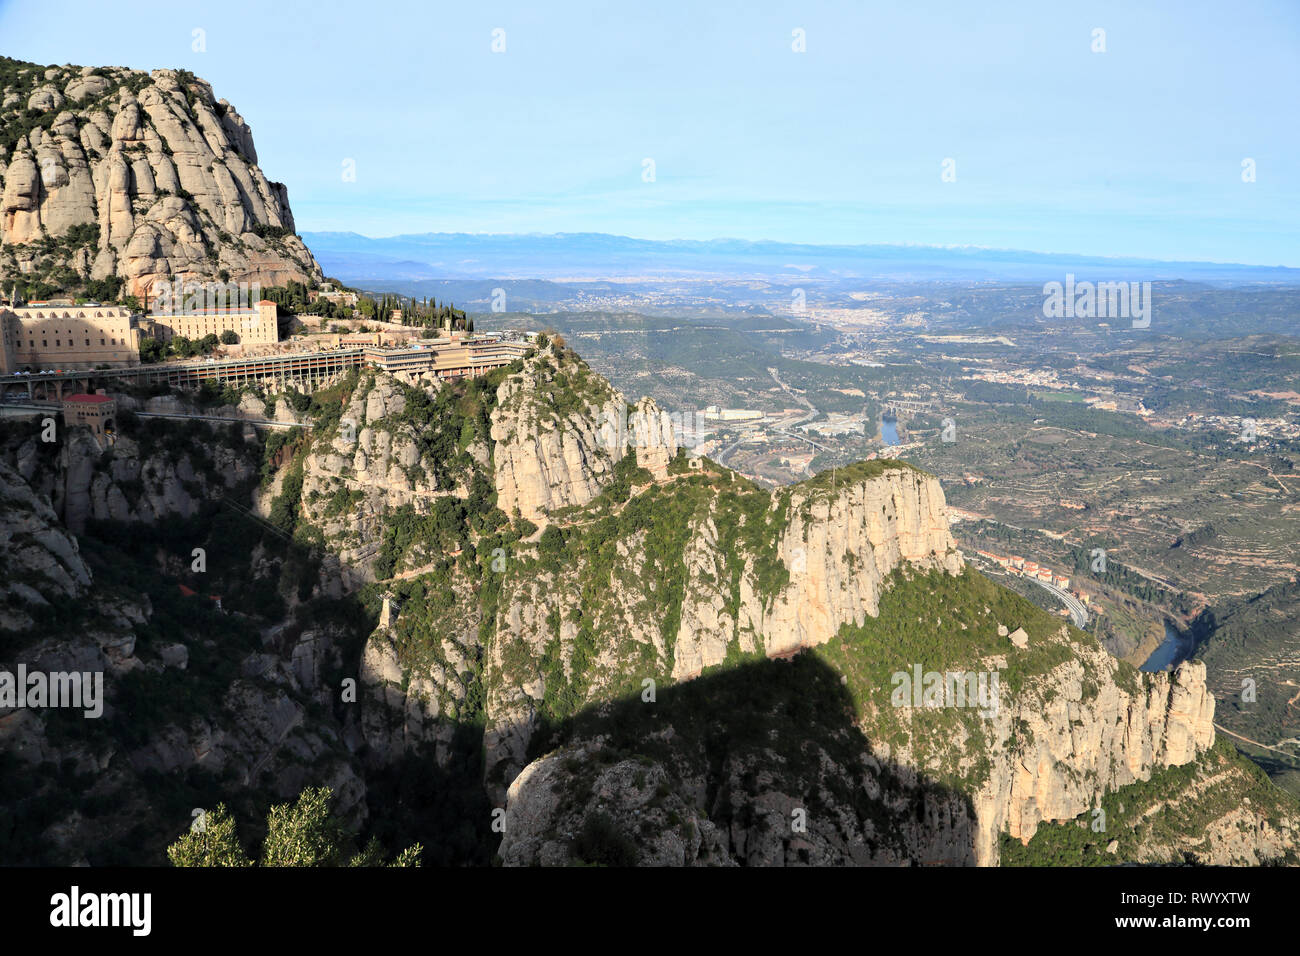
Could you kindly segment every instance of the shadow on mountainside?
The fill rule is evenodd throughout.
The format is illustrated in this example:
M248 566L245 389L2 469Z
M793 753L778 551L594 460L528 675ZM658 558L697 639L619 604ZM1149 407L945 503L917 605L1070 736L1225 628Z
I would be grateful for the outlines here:
M532 737L529 755L537 761L512 786L502 855L507 864L568 863L608 864L877 865L974 864L975 815L968 796L873 755L871 742L858 730L854 701L835 670L813 654L801 653L788 660L757 660L715 671L688 682L659 690L651 702L646 693L587 708L565 720L540 726Z

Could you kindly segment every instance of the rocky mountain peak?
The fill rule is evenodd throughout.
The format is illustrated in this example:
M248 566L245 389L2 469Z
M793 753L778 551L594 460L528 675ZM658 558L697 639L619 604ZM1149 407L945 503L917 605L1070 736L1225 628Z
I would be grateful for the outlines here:
M88 290L145 296L155 282L175 278L259 283L266 286L323 278L320 267L297 235L285 185L268 180L258 165L250 127L225 99L217 99L209 83L185 71L159 69L149 73L121 68L40 67L0 57L0 278Z
M614 479L614 468L629 451L635 454L636 463L656 479L665 479L669 462L678 449L670 418L651 398L642 398L634 405L562 344L545 347L527 360L520 372L507 378L499 387L496 407L493 412L491 437L495 443L495 477L498 505L507 515L516 512L534 522L545 522L548 511L588 503Z

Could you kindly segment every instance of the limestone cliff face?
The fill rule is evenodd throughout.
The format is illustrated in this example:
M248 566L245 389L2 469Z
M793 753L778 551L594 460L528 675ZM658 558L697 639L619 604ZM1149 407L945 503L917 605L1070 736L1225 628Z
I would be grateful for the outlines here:
M393 633L387 628L380 628L370 636L363 651L360 682L364 697L360 728L373 764L383 764L436 739L439 729L436 723L441 713L439 694L445 673L415 674L400 661Z
M642 530L614 541L615 568L598 608L584 607L578 619L572 611L583 604L583 584L593 572L584 553L572 555L557 574L523 563L505 578L497 644L488 649L488 763L502 783L494 785L497 795L519 769L541 706L557 677L545 675L545 659L557 656L564 662L566 678L574 680L583 620L592 632L605 636L581 663L582 700L597 702L632 678L686 680L735 653L783 655L830 641L844 624L859 624L876 613L886 577L902 564L957 573L963 565L948 530L943 495L937 479L903 465L890 465L868 478L853 472L833 487L813 483L770 494L753 492L767 503L767 512L747 520L771 520L774 554L751 553L721 539L718 526L726 506L723 496L710 498L700 505L682 537L680 607L675 629L664 633L664 610L647 579L659 571ZM767 591L758 565L774 560L788 581L773 592Z
M624 402L610 390L607 394L585 401L574 415L553 413L536 398L537 377L527 375L517 382L513 379L501 384L497 410L493 413L492 438L495 444L495 479L499 507L509 515L517 511L530 521L544 520L545 512L573 505L583 505L595 497L612 476L613 465L622 454L612 429L601 429L600 420L619 420L624 410Z
M369 766L383 766L407 754L425 752L441 766L446 762L469 691L467 676L471 676L481 651L477 602L465 579L457 578L452 588L454 595L433 626L434 640L418 654L411 653L408 629L396 617L380 624L366 642L361 661L360 686L363 696L360 729ZM407 608L409 618L423 619L423 608Z
M303 539L322 542L326 572L302 581L266 541L225 582L246 581L283 597L284 619L218 614L201 595L179 610L171 582L149 596L112 584L101 541L62 526L102 518L155 523L200 512L205 499L254 485L262 448L237 426L195 439L192 425L143 430L102 447L84 430L63 430L52 447L11 428L0 454L0 627L16 634L24 661L107 671L110 701L142 676L181 703L215 691L222 706L155 720L146 739L111 746L57 740L38 714L0 715L0 747L32 762L67 760L101 777L122 808L101 820L69 816L48 834L56 862L76 861L148 809L143 776L209 770L242 787L291 798L305 784L332 784L354 821L367 813L365 777L411 757L473 778L507 813L502 858L511 865L560 864L593 850L627 862L698 865L997 864L1000 839L1021 839L1089 812L1103 795L1176 766L1201 773L1184 789L1155 788L1175 813L1222 787L1235 771L1202 766L1213 744L1213 701L1197 662L1169 674L1137 675L1090 639L965 568L951 538L939 481L901 462L868 462L770 493L715 465L692 469L676 452L668 417L648 400L632 406L563 350L546 349L496 379L438 389L381 375L359 377L312 432L285 451L264 502L301 491L290 518ZM994 714L892 706L884 672L913 663L1000 673L1005 680ZM1223 796L1233 809L1205 823L1206 862L1257 862L1282 856L1300 840L1300 813L1275 813ZM83 615L70 630L45 632L39 625L61 601ZM376 628L357 604L387 590L393 597ZM176 578L175 556L156 553L144 566ZM514 508L552 526L542 533L505 518ZM338 676L356 674L358 698L340 703ZM1167 862L1171 845L1155 839L1139 861ZM228 414L267 415L261 397ZM330 579L330 560L346 568L345 580Z
M75 532L83 531L88 520L140 521L151 525L168 516L187 517L197 513L202 503L250 479L255 471L247 455L227 445L213 442L202 455L188 451L176 455L164 449L142 448L138 440L123 434L111 445L100 442L85 429L68 429L52 463L45 460L38 439L29 439L15 449L16 471L49 498L66 527Z
M613 478L613 468L631 448L635 450L637 464L659 479L666 477L668 463L678 451L670 417L650 398L643 398L630 410L625 397L563 350L550 349L529 360L521 373L510 377L499 386L497 404L492 415L495 479L499 507L509 516L515 512L535 523L545 523L547 512L590 502Z
M380 424L390 416L397 416L405 409L405 399L396 383L390 380L377 384L368 378L350 395L337 430L317 441L303 462L302 498L305 517L321 527L345 566L365 570L377 552L384 508L412 502L420 495L432 495L431 479L412 479L411 469L419 462L420 455L410 435L385 428Z
M307 785L329 785L338 797L338 811L353 825L365 818L365 783L348 756L338 724L319 720L320 708L336 699L336 689L326 686L325 673L341 666L342 630L328 623L290 631L281 626L269 628L253 646L217 642L207 628L222 615L196 594L190 611L159 615L151 596L92 574L76 537L62 525L44 487L67 488L60 476L90 451L73 432L57 453L8 448L0 461L0 631L5 632L0 670L73 671L103 674L103 715L87 722L102 730L151 720L148 732L99 734L55 725L46 708L0 710L0 752L19 761L37 799L58 785L41 767L52 763L94 776L105 806L91 815L74 806L29 836L39 855L25 860L60 865L107 863L106 848L127 843L138 854L142 831L157 862L164 846L189 825L188 819L159 820L154 788L157 775L206 774L229 781L232 788L259 788L279 799L292 799ZM164 492L146 478L112 479L109 484L142 482L145 492L133 486L122 518L142 521L174 514ZM171 476L185 470L162 451L130 462L132 475L152 466ZM205 712L185 713L184 702L213 693L216 706ZM144 685L160 709L146 717L136 711ZM218 669L225 671L225 680L213 688Z
M1206 687L1204 664L1189 661L1174 671L1143 675L1131 684L1118 677L1118 662L1097 643L1071 640L1064 629L1049 640L1069 649L1069 658L1048 672L1027 680L1017 694L1003 691L997 714L964 722L962 731L947 741L905 735L909 743L903 746L879 745L880 755L923 774L952 766L972 780L975 862L996 866L1001 832L1028 843L1043 822L1071 820L1098 805L1099 795L1150 777L1158 769L1190 763L1214 743L1214 699ZM865 715L862 724L867 734L877 740L879 711ZM909 724L915 713L903 708L891 714ZM990 668L1007 668L1006 658L985 661ZM988 774L981 780L975 766L981 763Z
M450 445L425 446L430 432L443 428L457 428L439 414L415 408L439 390L435 384L416 378L381 375L364 375L347 396L338 424L322 434L313 433L313 443L303 461L302 505L304 518L321 529L338 559L345 589L374 578L374 563L381 548L386 516L407 506L417 515L427 514L440 497L466 498L475 475L484 475L490 466L490 451L484 435L462 441L459 429ZM438 553L416 547L401 567L390 570L403 575L442 556ZM459 460L446 460L450 452Z
M669 463L677 455L678 442L671 416L659 407L652 398L646 396L639 399L627 416L627 442L635 451L638 466L648 470L657 480L667 477Z
M0 560L4 561L0 584L0 630L18 631L33 625L32 612L56 603L75 601L84 595L92 583L92 576L81 557L77 540L61 525L48 499L36 493L8 463L0 459Z
M269 182L259 168L249 126L225 100L217 100L207 82L180 71L156 70L151 74L119 68L42 67L21 64L0 94L0 124L26 119L29 109L47 114L6 152L0 146L0 274L44 276L37 240L65 238L73 227L98 227L97 239L79 232L62 262L85 279L122 278L126 294L144 295L155 281L176 279L215 280L223 270L234 281L272 285L323 277L317 263L297 235L283 184Z
M869 710L856 723L861 754L857 761L828 753L831 733L812 734L794 748L817 772L791 778L789 751L774 744L769 752L743 754L717 745L724 762L702 763L695 754L702 741L678 735L669 716L651 759L597 733L529 763L508 786L506 832L500 855L508 865L564 865L576 854L574 835L593 825L647 837L633 840L637 863L649 865L899 865L998 865L1000 833L1027 842L1042 823L1071 821L1097 807L1103 794L1150 777L1161 769L1206 759L1213 742L1213 699L1206 690L1203 665L1188 662L1172 674L1147 675L1130 688L1111 679L1116 662L1098 647L1027 683L1017 695L1006 695L995 719L962 722L947 736L904 735L911 745L890 748L876 713ZM1300 816L1284 814L1270 825L1264 808L1244 814L1237 808L1208 828L1212 851L1206 862L1241 865L1283 853L1300 827ZM845 796L844 786L867 793L879 806L873 818ZM1144 849L1150 861L1178 859L1174 847L1156 843ZM792 815L803 808L805 828L791 827ZM728 804L709 802L709 793L727 794ZM1007 667L1007 660L989 661L989 667ZM897 815L882 828L879 815ZM937 784L955 777L970 784Z
M742 576L737 621L729 618L718 582L723 555L716 552L716 530L708 519L701 521L691 538L686 557L689 579L686 604L675 644L674 680L692 676L724 659L736 624L748 644L756 638L768 654L783 654L827 642L846 624L861 625L868 616L876 616L884 579L904 562L958 573L963 561L950 534L943 491L937 479L913 469L897 468L868 479L849 478L831 489L796 486L781 506L790 517L779 538L778 556L789 573L789 583L770 601L755 592L753 571Z
M463 428L465 423L428 404L439 392L439 385L415 376L362 375L345 399L338 425L314 434L302 461L301 516L322 532L334 560L322 573L321 590L340 595L379 578L390 588L436 570L447 575L438 589L436 612L420 601L390 602L377 628L365 640L359 675L361 706L356 742L365 744L368 765L381 766L427 748L435 761L444 761L469 689L467 679L481 654L477 581L455 559L460 546L415 536L406 549L386 564L381 560L386 531L398 520L424 520L441 504L458 503L492 485L486 475L492 458L485 434ZM337 588L329 578L337 572Z
M864 833L846 840L828 831L754 851L764 827L746 827L710 842L707 818L715 809L699 804L689 783L675 793L698 822L694 840L656 848L642 862L780 861L793 848L821 862L937 861L997 865L1000 834L1029 841L1042 821L1069 821L1096 805L1099 795L1195 760L1213 744L1213 702L1200 664L1185 664L1176 673L1139 676L1127 671L1098 644L1067 629L1016 644L1004 625L997 630L1006 653L964 663L985 670L1027 670L1030 676L1004 692L996 715L963 720L946 736L917 733L909 709L867 707L857 724L881 769L910 782L911 799L925 800L940 829L913 832L914 843L883 851ZM759 652L778 657L834 640L846 626L859 628L878 615L890 575L902 567L961 575L964 563L950 536L943 493L936 479L907 466L891 465L819 478L772 494L766 518L781 576L760 567L771 555L744 552L720 530L727 520L722 495L696 509L681 547L685 576L677 628L665 636L643 582L654 576L643 531L617 539L609 597L588 626L615 639L588 652L579 692L592 704L667 670L674 681L690 680L712 665ZM517 583L499 625L500 644L489 650L488 756L490 792L519 810L519 824L502 851L507 861L537 863L566 852L553 828L579 829L587 814L564 799L563 766L573 766L572 750L521 772L521 758L558 675L542 663L559 655L572 686L587 607L575 618L586 569L582 553L569 556L559 570ZM623 793L630 826L646 794L612 778L605 793ZM971 803L938 800L927 781L957 779ZM799 794L787 784L765 797L782 807ZM538 792L534 779L558 786L555 795ZM739 779L762 761L732 768ZM599 742L583 741L574 746L599 750ZM984 620L990 636L1000 622ZM673 779L693 779L678 767Z
M165 722L141 739L129 741L72 738L51 732L46 715L39 710L0 711L0 751L18 758L38 780L42 763L70 764L80 773L95 774L98 791L111 798L108 810L87 816L75 809L63 815L42 834L44 859L59 865L94 865L102 849L132 830L157 826L158 807L151 802L149 778L195 772L225 777L236 788L264 787L280 799L293 799L306 785L330 785L339 798L339 812L353 824L365 818L365 782L348 759L337 726L316 720L309 702L320 695L317 650L333 646L337 637L320 631L304 633L287 658L273 651L241 653L235 663L236 678L220 691L220 707L197 718ZM142 647L136 635L149 627L153 611L148 601L113 595L93 595L90 623L73 634L63 633L40 638L0 660L0 668L12 671L18 661L33 670L102 672L105 702L101 722L121 721L120 702L124 686L143 677L174 693L188 681L209 679L200 674L188 677L188 657L206 640L198 628L182 641L160 647ZM169 841L187 825L182 820L161 824Z
M597 740L549 754L529 764L510 786L500 858L506 866L565 866L577 858L586 862L646 866L842 866L973 865L971 822L960 795L923 787L869 759L839 761L828 753L823 740L808 740L802 747L815 758L817 769L805 777L791 778L776 751L724 756L719 767L709 769L682 753L669 760L615 756ZM593 828L622 836L608 842L623 849L622 859L594 858L582 837ZM857 788L873 806L873 818L859 818L843 796L845 786ZM810 805L828 808L829 813L809 812Z

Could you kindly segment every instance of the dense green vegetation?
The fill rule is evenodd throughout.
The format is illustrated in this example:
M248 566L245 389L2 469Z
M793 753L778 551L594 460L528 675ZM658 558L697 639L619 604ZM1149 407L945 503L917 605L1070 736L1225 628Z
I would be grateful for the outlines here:
M988 672L985 658L1004 654L1007 665L998 672L998 708L1015 706L1029 678L1044 674L1076 656L1067 639L1056 636L1065 625L1021 597L968 568L957 576L934 570L923 573L897 568L891 575L876 618L868 618L862 627L843 626L838 639L812 651L844 675L859 712L872 714L871 729L894 748L910 746L913 752L944 754L964 760L964 764L946 762L937 778L968 792L983 782L989 770L989 757L983 750L987 724L978 707L896 708L891 698L896 673L912 674L918 665L922 672ZM1021 651L996 633L998 625L1025 628L1030 645ZM1121 682L1136 687L1136 675L1131 667ZM952 747L952 740L966 738L965 753Z
M309 315L342 320L362 319L382 323L397 321L404 325L422 327L431 336L443 330L474 331L474 320L449 302L438 303L436 299L414 299L391 294L366 295L335 280L328 280L334 290L357 293L356 306L344 305L323 296L311 297L322 285L314 280L303 282L288 280L284 286L269 287L263 290L263 297L275 302L285 315ZM253 230L263 238L282 238L288 232L281 228L257 224Z
M1185 611L1190 610L1194 602L1185 595L1171 591L1148 577L1123 565L1108 555L1104 572L1093 570L1093 549L1100 548L1114 552L1116 543L1111 539L1098 537L1087 540L1079 547L1071 548L1068 553L1068 567L1075 572L1082 573L1144 601Z
M440 490L452 490L458 483L471 481L478 467L469 449L476 443L490 446L490 415L496 400L497 387L506 375L519 370L508 366L491 374L466 381L445 383L433 393L407 385L402 385L405 407L401 413L389 417L374 426L394 431L400 429L412 433L422 460L431 468L435 486ZM482 501L475 501L472 510L482 510ZM478 499L484 496L482 489L473 489Z
M800 483L795 487L813 492L820 492L824 494L809 497L828 497L835 487L841 488L850 483L859 482L884 475L891 472L906 472L924 476L924 472L910 463L902 460L884 459L874 459L854 463L844 467L824 471L812 478Z
M198 340L192 340L180 334L165 342L156 338L141 338L140 357L142 364L152 364L171 358L187 359L211 354L221 344L235 344L214 333L211 333Z
M375 837L360 851L347 835L342 822L331 813L332 791L328 788L308 788L301 793L296 803L273 806L267 817L262 851L258 864L265 867L343 866L383 866L383 847ZM167 849L167 857L175 867L241 867L254 865L241 846L234 819L222 803L196 821L191 829ZM422 848L418 843L401 852L390 865L400 867L419 866Z

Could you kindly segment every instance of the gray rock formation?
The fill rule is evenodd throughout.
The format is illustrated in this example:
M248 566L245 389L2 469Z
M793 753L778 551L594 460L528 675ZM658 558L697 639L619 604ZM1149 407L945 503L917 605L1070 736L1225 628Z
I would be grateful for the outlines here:
M252 477L253 468L247 456L223 443L212 442L191 453L173 454L165 449L143 450L137 440L121 434L112 446L102 446L88 430L72 428L60 444L55 469L42 467L40 443L33 437L16 448L17 471L51 501L66 527L75 532L83 531L88 520L137 521L152 524L167 516L189 517L197 512L202 501L238 485Z
M253 474L255 457L218 443L143 450L126 437L104 450L82 429L68 429L56 451L24 442L6 444L0 459L0 626L4 636L0 670L12 673L19 662L32 671L82 671L103 674L104 712L89 729L60 729L42 709L0 710L0 751L19 759L36 782L54 783L38 766L48 761L94 775L96 792L107 800L103 813L66 813L39 838L49 861L64 864L96 860L96 851L135 830L156 827L158 808L147 781L154 774L204 773L290 800L309 784L333 787L339 815L355 826L366 817L365 784L345 747L342 728L334 721L319 721L320 705L332 703L337 691L324 685L327 671L341 667L340 649L347 634L327 623L284 639L283 628L269 628L260 648L221 645L206 632L204 614L214 614L204 596L195 596L194 621L167 615L160 621L149 597L119 583L95 582L76 538L60 520L51 493L71 523L96 518L150 524L195 512L200 501ZM219 707L183 717L159 717L191 700L200 684L211 690L213 658L228 662L233 679L217 688ZM132 687L149 686L160 711L123 720L122 701ZM133 725L137 718L155 722L148 733L121 739L93 732L108 726ZM180 817L161 826L178 836L192 821Z
M603 738L581 740L529 763L509 785L502 859L509 865L566 864L581 847L574 835L595 824L613 833L645 836L633 840L638 864L865 865L929 864L998 865L1001 833L1027 842L1044 821L1070 821L1096 807L1102 794L1150 777L1158 770L1203 759L1214 741L1213 708L1200 663L1185 663L1175 673L1148 675L1132 690L1111 679L1117 664L1096 644L1093 652L1075 643L1080 655L1031 681L1005 703L995 720L968 722L946 739L915 736L916 746L889 748L876 714L868 710L858 721L864 747L856 767L821 750L808 764L821 768L816 779L789 775L789 751L739 755L729 752L724 766L705 766L691 756L700 741L679 738L670 722L662 728L663 740L642 752L608 752ZM1214 860L1224 863L1251 862L1286 846L1279 829L1300 828L1300 818L1285 817L1272 827L1249 812L1249 839L1221 820L1214 827ZM846 780L881 804L880 813L899 813L885 829L873 829L843 795ZM933 782L955 768L958 776L976 784L948 793ZM734 794L735 810L708 802L705 793ZM825 748L825 740L814 736L795 745L805 759L808 747ZM1100 682L1095 696L1084 692L1085 675ZM792 815L803 809L805 828L792 827ZM723 833L709 822L724 818L733 821ZM1152 860L1169 849L1151 847Z
M11 87L0 92L0 123L16 121L25 109L45 111L48 119L20 137L7 155L0 151L0 275L45 276L38 240L66 238L74 227L83 227L59 264L70 266L85 279L122 278L126 294L143 295L160 279L213 280L227 273L231 281L273 285L322 277L318 264L297 236L284 185L268 181L259 168L250 128L226 101L216 99L208 83L182 71L157 70L150 74L126 69L61 67L46 71L43 83L24 97ZM33 66L20 80L30 82L40 68Z
M492 415L495 479L499 507L508 515L518 513L533 522L545 525L547 512L590 502L613 478L613 468L632 449L638 464L658 479L666 478L668 465L678 447L669 416L651 398L643 398L630 409L625 397L605 381L571 359L553 364L554 352L544 352L527 363L522 373L509 378L499 387L497 404Z
M880 755L922 773L954 765L978 781L977 764L987 760L988 776L974 788L976 862L985 865L996 864L998 835L1004 832L1027 843L1043 821L1067 821L1095 807L1101 794L1150 777L1156 769L1189 763L1214 743L1214 699L1206 689L1204 664L1188 661L1175 672L1142 675L1132 687L1118 677L1118 662L1095 642L1071 641L1064 629L1052 639L1069 648L1070 658L1050 671L1027 682L1017 694L1005 692L997 716L965 722L966 732L940 745L926 737L926 746L880 747ZM905 709L896 715L907 721L912 715ZM863 726L873 727L870 715Z
M77 540L59 523L57 515L47 498L36 493L8 463L0 460L0 568L0 630L19 631L32 625L30 611L57 603L72 602L84 596L92 583L92 576L81 557Z

